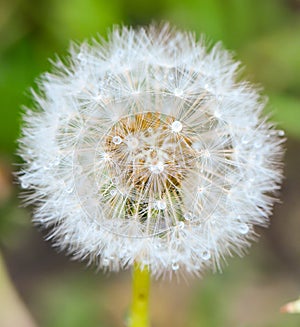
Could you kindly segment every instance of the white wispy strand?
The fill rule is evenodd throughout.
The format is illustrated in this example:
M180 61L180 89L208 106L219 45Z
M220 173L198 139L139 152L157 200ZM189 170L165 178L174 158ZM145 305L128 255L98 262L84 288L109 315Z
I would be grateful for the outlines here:
M36 205L33 221L53 231L48 238L55 240L55 245L68 251L77 259L85 259L103 269L116 271L130 266L136 261L149 266L154 276L162 276L176 272L199 274L208 267L219 268L225 257L236 253L241 256L256 236L254 226L266 226L282 176L282 131L278 131L261 115L266 101L249 83L236 80L239 64L232 59L232 55L217 44L209 51L202 40L197 42L193 34L175 30L166 25L159 29L152 26L146 29L114 28L107 41L101 40L71 46L67 64L57 59L53 72L44 74L39 81L39 92L32 92L36 105L34 109L25 109L23 135L19 142L19 152L25 162L20 177L26 201Z

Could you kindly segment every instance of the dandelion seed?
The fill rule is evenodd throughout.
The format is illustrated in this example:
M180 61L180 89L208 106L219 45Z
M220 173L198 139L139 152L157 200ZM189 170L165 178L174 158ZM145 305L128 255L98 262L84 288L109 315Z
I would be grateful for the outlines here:
M181 131L183 127L181 122L177 121L174 121L171 126L172 131L176 133L180 132Z
M19 142L19 152L25 162L19 181L26 190L27 202L37 204L34 220L47 228L52 227L50 238L55 239L55 244L81 258L88 258L107 270L127 268L135 261L148 266L152 274L158 276L174 271L200 275L205 268L219 267L223 258L235 251L242 254L255 237L254 226L266 226L282 176L281 156L284 131L278 131L263 117L264 99L255 88L237 78L238 65L218 43L210 52L202 41L197 41L192 34L175 30L166 26L159 30L152 26L146 29L115 28L106 44L94 42L71 47L67 67L59 61L52 73L44 74L39 81L40 92L33 92L36 110L28 109L24 115L23 135Z

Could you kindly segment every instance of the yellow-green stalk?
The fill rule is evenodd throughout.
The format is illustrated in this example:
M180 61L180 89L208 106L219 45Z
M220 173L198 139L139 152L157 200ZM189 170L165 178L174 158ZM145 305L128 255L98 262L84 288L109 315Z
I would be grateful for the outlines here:
M140 264L135 263L133 269L133 293L131 310L129 322L129 327L149 327L149 302L150 280L150 273L148 267L141 268Z

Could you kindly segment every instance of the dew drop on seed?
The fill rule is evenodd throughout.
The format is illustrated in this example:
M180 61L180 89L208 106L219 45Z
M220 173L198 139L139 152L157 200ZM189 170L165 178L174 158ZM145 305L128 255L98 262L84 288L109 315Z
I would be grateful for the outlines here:
M53 161L53 166L58 166L60 162L60 158L58 157L56 157Z
M278 136L284 136L285 134L286 133L282 130L279 130L278 132Z
M201 154L202 156L202 157L206 158L210 158L211 156L211 154L209 150L208 149L204 149Z
M197 194L200 195L204 193L205 189L204 187L198 186L197 189Z
M33 162L31 166L32 169L34 170L39 168L39 164L35 162Z
M139 144L139 140L135 137L130 137L127 141L127 145L129 149L133 149L132 150L137 148Z
M150 166L150 171L156 174L158 174L162 172L163 172L164 168L164 166L163 162L159 161L157 164L153 165Z
M69 194L73 192L74 189L73 186L70 186L66 188L66 192Z
M248 233L249 231L249 226L247 224L243 223L239 226L239 232L244 235Z
M186 221L190 221L191 220L193 216L191 212L188 212L183 215L183 216Z
M156 206L158 210L162 210L166 209L167 206L165 201L159 200L156 202Z
M168 80L171 81L175 80L174 79L174 76L171 72L168 76Z
M174 91L174 95L178 97L181 97L183 94L183 90L178 88L175 88Z
M196 151L200 151L201 147L201 146L200 142L196 142L192 143L191 147Z
M241 141L243 145L244 143L245 145L249 143L249 139L244 137L243 137Z
M177 271L179 268L179 264L177 262L173 262L172 265L172 269L173 271Z
M107 267L107 265L108 267L110 262L108 258L104 258L102 262L103 266Z
M21 183L21 187L24 189L26 189L30 186L29 185L26 181L22 181Z
M180 229L184 229L185 225L183 221L180 221L178 224L178 228Z
M260 141L258 141L254 143L254 147L257 149L261 148L262 145Z
M161 249L162 248L162 244L160 243L158 243L153 246L157 249Z
M182 123L179 121L175 121L171 124L171 128L173 132L177 133L181 131L183 127Z
M115 196L117 192L114 188L113 190L110 190L110 194L111 196Z
M201 258L206 261L207 259L208 261L211 257L211 255L209 251L206 250L201 253Z
M122 138L119 136L115 136L112 138L112 142L117 145L118 145L122 142Z
M210 221L211 224L214 225L215 225L217 221L216 218L211 218Z

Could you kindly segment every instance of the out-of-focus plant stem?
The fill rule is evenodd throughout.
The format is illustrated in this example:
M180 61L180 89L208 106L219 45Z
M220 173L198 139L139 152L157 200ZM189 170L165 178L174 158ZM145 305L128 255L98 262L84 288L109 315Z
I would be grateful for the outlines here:
M0 304L0 326L3 327L19 326L26 327L37 327L33 320L30 314L22 302L17 293L8 275L1 253L0 254Z

